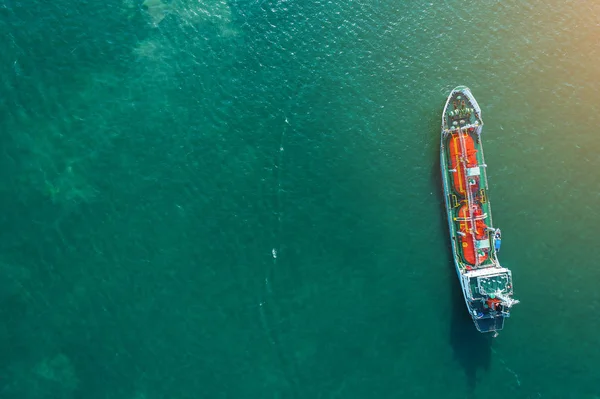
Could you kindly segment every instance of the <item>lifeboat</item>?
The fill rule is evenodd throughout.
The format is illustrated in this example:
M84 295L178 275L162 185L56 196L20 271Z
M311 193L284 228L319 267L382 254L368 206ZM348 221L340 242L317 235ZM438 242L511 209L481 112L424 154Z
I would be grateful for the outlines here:
M483 240L487 238L486 231L487 227L484 221L485 216L479 204L471 204L474 222L471 219L468 206L465 202L460 208L456 220L458 224L458 231L460 231L460 242L463 258L466 263L473 265L482 264L489 256L489 240L487 246L476 248L475 246L479 240Z
M462 197L466 196L466 187L470 186L472 191L476 191L478 186L469 183L467 169L477 167L478 163L476 155L477 151L475 147L473 139L470 134L464 132L460 132L452 135L449 141L450 161L450 171L452 175L453 185L454 191ZM477 180L480 178L477 176Z

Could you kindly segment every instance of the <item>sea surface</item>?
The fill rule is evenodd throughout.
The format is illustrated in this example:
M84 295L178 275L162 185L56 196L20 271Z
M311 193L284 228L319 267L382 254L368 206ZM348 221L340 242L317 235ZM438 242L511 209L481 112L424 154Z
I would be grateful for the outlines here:
M600 2L585 0L436 0L106 0L0 0L0 353L0 398L5 399L274 399L437 398L460 399L600 399L600 206ZM513 270L515 296L520 302L497 339L477 333L465 309L451 258L439 172L439 133L443 104L452 87L468 85L483 110L483 135L494 221L503 231L502 263Z

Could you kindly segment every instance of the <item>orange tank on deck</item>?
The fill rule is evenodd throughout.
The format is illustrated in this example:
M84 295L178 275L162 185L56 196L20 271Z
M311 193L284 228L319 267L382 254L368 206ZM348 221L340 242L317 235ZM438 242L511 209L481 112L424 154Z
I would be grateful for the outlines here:
M462 133L453 134L449 141L450 161L450 169L456 171L452 172L453 187L456 192L463 197L466 196L466 188L467 184L466 168L474 167L478 165L478 162L476 156L477 151L475 148L473 138L468 134L460 132Z
M470 221L459 221L459 226L458 231L465 233L461 237L462 254L465 261L474 266L477 262L476 254L478 250L474 246L474 238L478 240L486 238L486 229L487 227L484 220L476 220L474 223ZM458 218L463 219L470 219L470 214L467 204L463 204L459 210L458 214ZM483 212L479 204L473 204L473 217L483 216ZM480 264L486 260L489 255L487 251L480 251L478 258Z

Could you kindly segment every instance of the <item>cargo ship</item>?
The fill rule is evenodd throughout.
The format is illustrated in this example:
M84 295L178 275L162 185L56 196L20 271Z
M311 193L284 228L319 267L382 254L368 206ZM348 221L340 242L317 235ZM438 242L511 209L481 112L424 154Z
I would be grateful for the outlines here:
M520 302L513 298L512 271L501 265L498 256L500 250L502 234L499 228L494 227L488 191L487 166L485 162L481 136L483 125L480 108L468 87L460 86L452 90L444 106L441 130L440 157L444 196L454 263L468 311L478 331L495 335L504 328L504 320L510 316L512 306Z

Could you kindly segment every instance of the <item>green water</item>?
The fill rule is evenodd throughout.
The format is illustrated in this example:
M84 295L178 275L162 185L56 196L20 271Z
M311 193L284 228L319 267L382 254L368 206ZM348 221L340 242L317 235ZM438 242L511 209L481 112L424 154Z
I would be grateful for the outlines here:
M597 241L600 152L598 134L600 6L588 1L347 1L173 0L165 5L135 0L106 2L5 0L0 2L0 151L2 239L0 243L0 391L2 398L170 399L199 398L516 398L598 399L599 388L600 271ZM443 104L450 89L461 84L469 86L483 110L484 139L495 225L503 230L502 264L512 269L517 304L501 335L493 340L477 333L465 310L451 260L439 175L439 130Z

